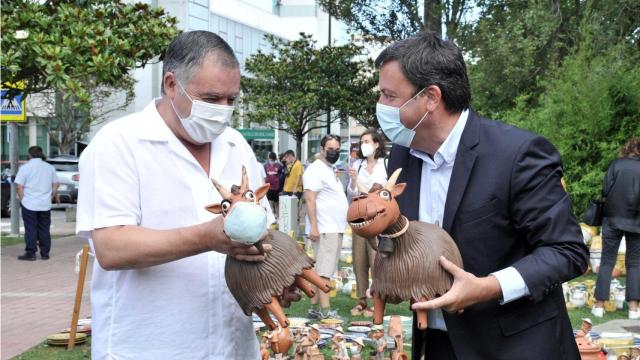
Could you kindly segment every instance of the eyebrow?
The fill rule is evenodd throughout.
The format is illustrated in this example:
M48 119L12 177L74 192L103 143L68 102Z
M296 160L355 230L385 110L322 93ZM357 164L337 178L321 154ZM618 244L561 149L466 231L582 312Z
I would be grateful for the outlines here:
M226 94L218 92L212 91L207 91L205 92L197 94L202 98L234 98L238 97L239 93L238 92L230 94Z

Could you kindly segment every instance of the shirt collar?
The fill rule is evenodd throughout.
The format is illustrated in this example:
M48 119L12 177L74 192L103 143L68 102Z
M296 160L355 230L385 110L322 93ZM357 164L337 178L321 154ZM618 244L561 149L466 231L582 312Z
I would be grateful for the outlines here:
M454 127L436 152L433 157L433 162L438 166L442 165L443 163L450 164L454 162L460 140L468 119L469 110L465 109L460 115ZM413 149L410 149L410 154L423 160L430 159L427 154L421 151Z

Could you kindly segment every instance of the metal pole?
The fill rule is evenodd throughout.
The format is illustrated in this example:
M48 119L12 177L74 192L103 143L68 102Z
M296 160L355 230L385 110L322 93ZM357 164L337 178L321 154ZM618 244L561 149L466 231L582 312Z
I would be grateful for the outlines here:
M331 29L331 3L329 3L328 22L328 42L327 47L331 47L332 42ZM331 132L331 109L330 106L327 110L327 135L332 133Z
M11 218L11 225L10 234L13 236L19 236L20 224L19 217L20 219L19 201L17 197L16 185L14 181L18 170L18 154L19 144L18 127L16 122L11 121L7 124L10 146L9 156L10 158L11 182L11 196L10 200Z

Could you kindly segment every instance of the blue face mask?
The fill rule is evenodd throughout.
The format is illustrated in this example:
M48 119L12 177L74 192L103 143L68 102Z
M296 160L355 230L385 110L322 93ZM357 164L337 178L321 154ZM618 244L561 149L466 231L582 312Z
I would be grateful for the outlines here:
M412 129L407 129L402 123L400 119L400 110L407 104L418 96L425 89L423 89L406 102L399 108L377 103L376 110L376 115L380 126L384 133L392 142L405 147L409 147L415 135L415 130L421 123L428 113L428 111Z
M250 245L254 244L264 236L267 231L267 222L266 211L260 205L249 202L239 202L234 205L229 213L224 220L224 231L231 240L245 244Z

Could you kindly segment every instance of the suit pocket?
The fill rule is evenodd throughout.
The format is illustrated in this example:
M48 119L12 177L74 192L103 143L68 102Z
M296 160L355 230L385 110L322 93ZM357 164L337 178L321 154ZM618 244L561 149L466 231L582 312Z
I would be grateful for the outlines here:
M486 202L479 206L469 210L463 210L458 213L458 218L460 225L468 224L488 217L496 213L498 203L498 199L494 197L494 198Z
M554 318L558 315L558 310L551 298L535 305L525 300L515 310L502 315L498 316L498 322L504 336L510 336L526 330L547 320Z

